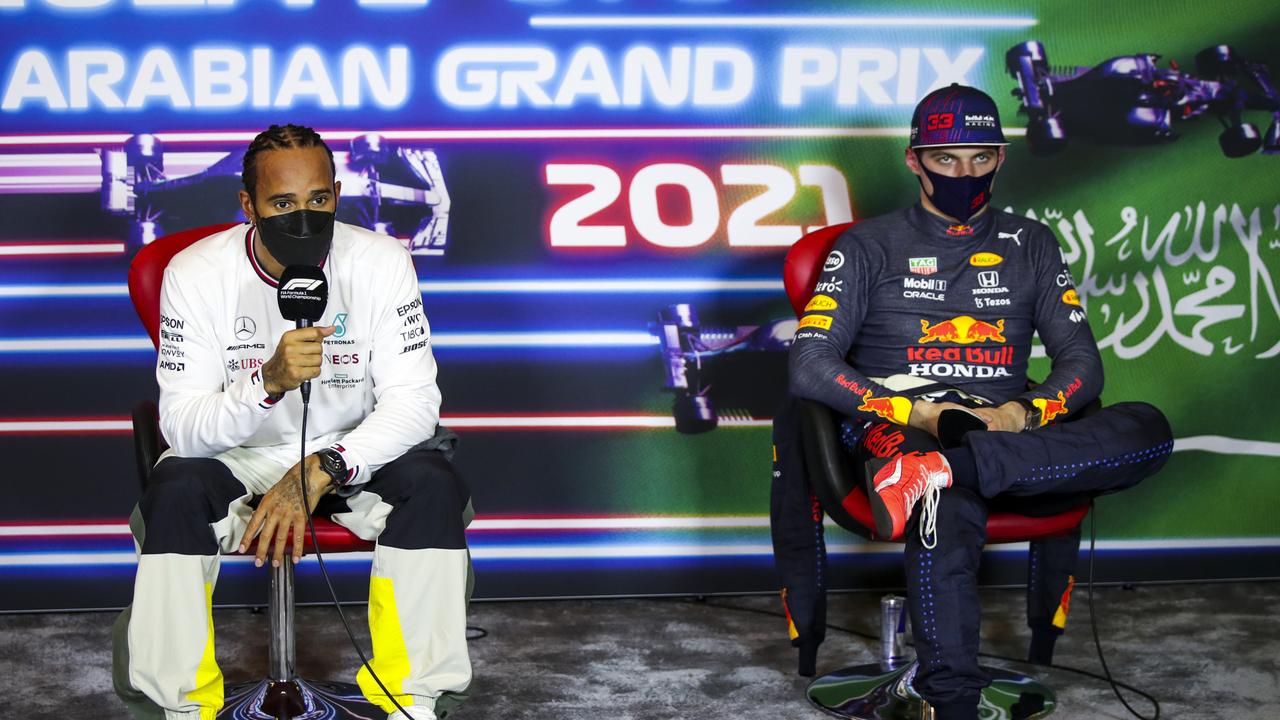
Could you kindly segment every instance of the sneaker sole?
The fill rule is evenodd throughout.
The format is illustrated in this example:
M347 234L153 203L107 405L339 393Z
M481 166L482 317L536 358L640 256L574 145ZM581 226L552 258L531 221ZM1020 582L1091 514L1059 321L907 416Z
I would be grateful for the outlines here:
M889 458L872 458L865 463L864 472L865 490L875 522L875 532L878 540L888 540L892 539L893 522L887 506L875 490L875 478L881 469L894 461Z

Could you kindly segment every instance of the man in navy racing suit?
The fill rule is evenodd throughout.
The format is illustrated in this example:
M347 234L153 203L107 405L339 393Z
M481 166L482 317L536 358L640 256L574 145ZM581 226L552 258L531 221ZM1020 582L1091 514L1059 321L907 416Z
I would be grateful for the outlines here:
M1055 237L1043 224L990 207L991 190L1007 146L993 100L977 89L954 85L929 93L915 109L906 164L922 185L917 205L858 223L836 241L795 336L790 359L791 394L823 403L851 418L857 436L854 450L861 459L872 458L869 498L876 518L876 535L887 540L906 536L905 561L910 609L920 666L913 686L942 719L975 718L981 691L990 681L977 664L980 614L976 577L990 507L1012 506L1027 514L1049 514L1093 496L1131 486L1160 468L1172 450L1172 434L1162 412L1146 403L1119 403L1069 423L1056 422L1093 401L1103 388L1103 370L1097 346ZM939 443L939 414L948 408L977 415L986 431L966 433L958 446L942 449ZM1032 612L1032 659L1047 659L1064 619ZM1028 390L1027 370L1033 334L1039 332L1053 369L1039 385ZM1057 565L1074 565L1079 532L1058 546ZM955 387L952 394L921 396L916 385Z

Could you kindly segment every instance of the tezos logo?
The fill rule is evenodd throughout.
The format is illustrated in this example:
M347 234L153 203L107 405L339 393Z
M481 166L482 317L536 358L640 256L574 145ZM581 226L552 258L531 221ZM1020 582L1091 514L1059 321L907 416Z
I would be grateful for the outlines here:
M845 261L844 255L839 251L832 250L825 261L823 269L824 272L832 272L842 267Z
M246 316L241 316L236 318L234 328L234 334L236 338L243 341L253 337L256 333L256 324L254 320Z
M335 327L335 331L332 336L336 338L340 338L344 336L347 330L346 325L347 313L339 313L335 315L332 323Z

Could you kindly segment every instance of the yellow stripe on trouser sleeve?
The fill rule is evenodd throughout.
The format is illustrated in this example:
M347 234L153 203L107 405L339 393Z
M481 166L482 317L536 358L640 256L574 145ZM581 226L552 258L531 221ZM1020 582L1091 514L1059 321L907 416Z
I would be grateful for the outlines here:
M187 694L187 699L200 705L200 720L215 720L218 712L224 705L224 689L223 676L216 662L213 618L212 617L212 602L213 584L205 582L205 604L207 623L207 639L195 679L195 688Z
M378 677L387 689L402 706L413 705L412 695L403 693L403 686L410 673L408 653L395 600L394 585L390 578L370 577L369 622L372 638L373 656L370 662ZM371 676L367 667L361 667L357 675L357 683L366 699L389 713L396 712L395 706Z

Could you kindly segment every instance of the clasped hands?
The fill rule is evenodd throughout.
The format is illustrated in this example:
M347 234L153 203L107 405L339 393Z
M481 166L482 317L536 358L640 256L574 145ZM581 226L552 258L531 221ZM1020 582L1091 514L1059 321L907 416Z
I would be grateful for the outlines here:
M952 402L935 402L919 399L914 401L908 422L909 426L925 431L934 437L938 437L938 417L943 410L950 409L964 410L978 416L986 422L988 431L1021 432L1026 426L1026 409L1017 401L1010 401L994 407L969 408Z

